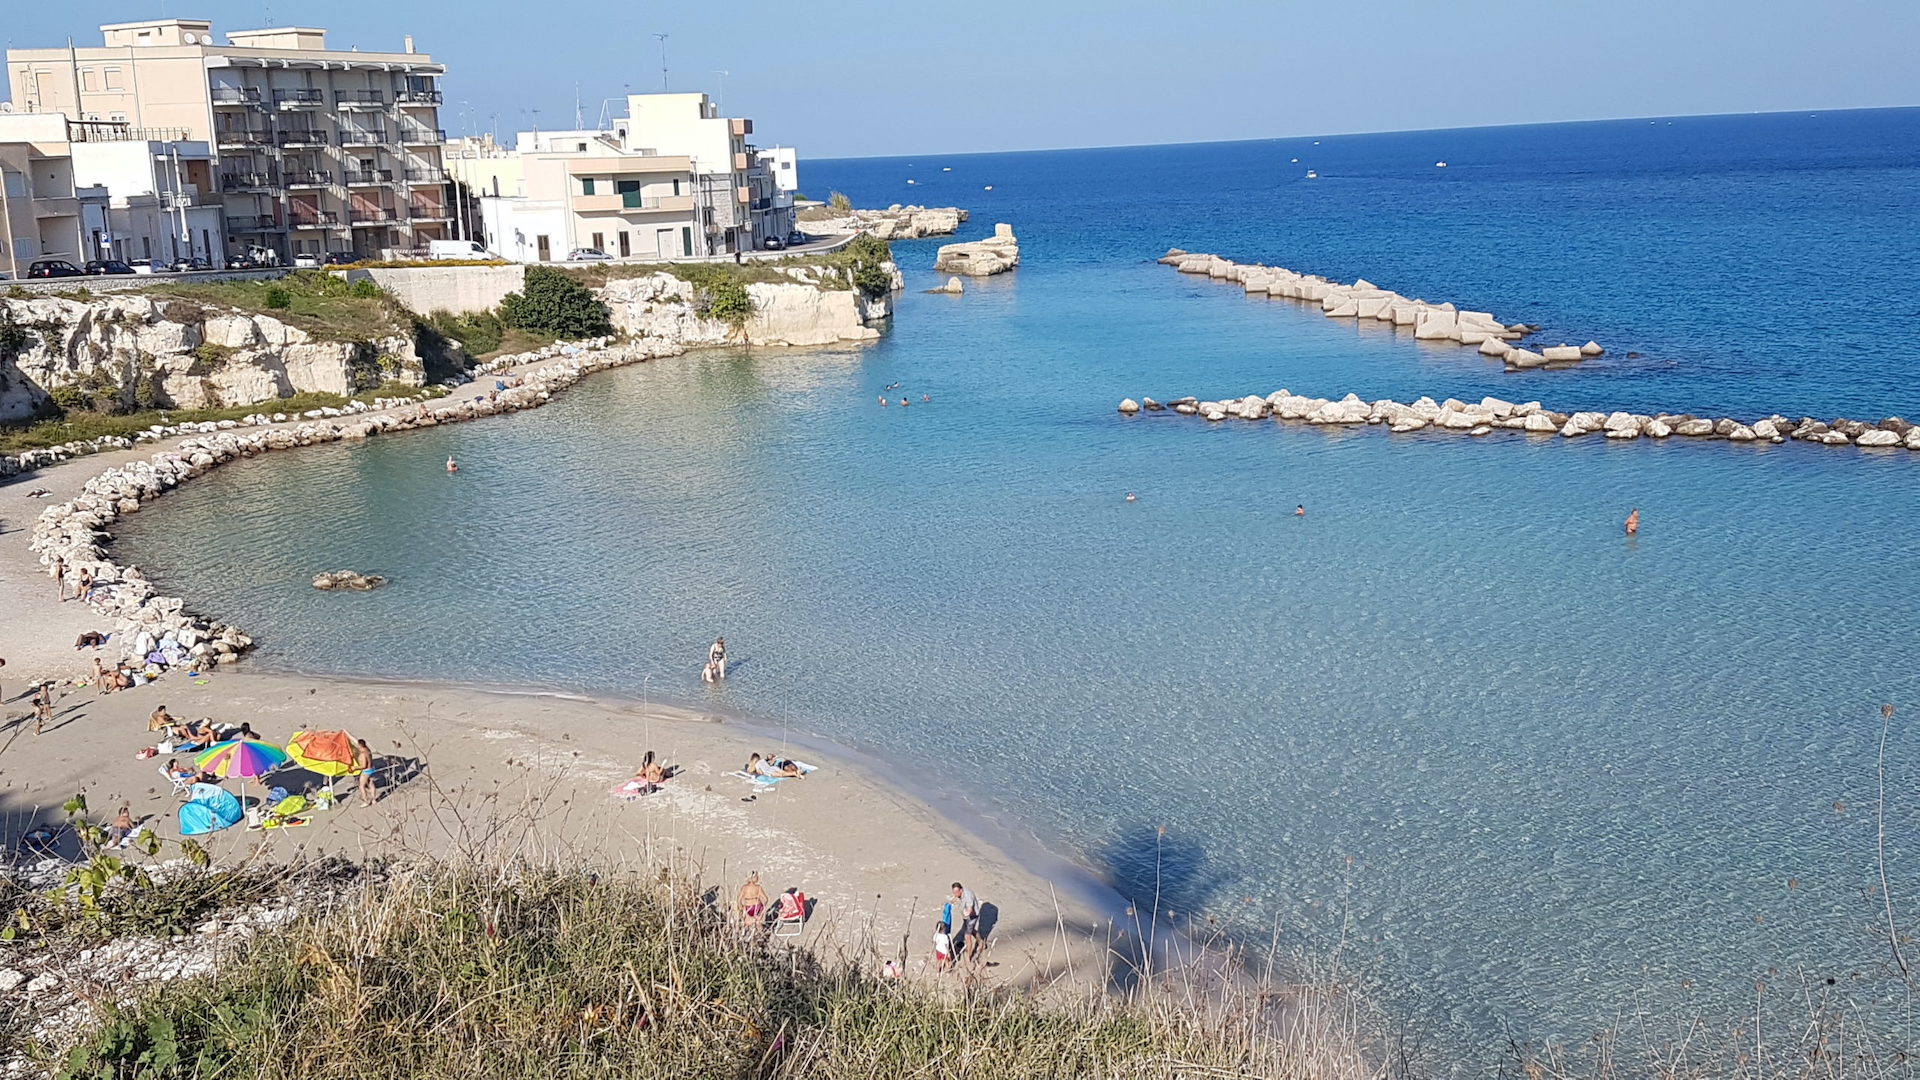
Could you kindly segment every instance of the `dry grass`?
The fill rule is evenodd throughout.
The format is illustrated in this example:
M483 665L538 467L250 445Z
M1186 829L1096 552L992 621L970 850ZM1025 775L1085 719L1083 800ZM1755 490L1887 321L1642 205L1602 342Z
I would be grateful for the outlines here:
M110 1015L68 1060L72 1076L329 1076L349 1061L358 1077L675 1077L850 1078L943 1077L1364 1077L1370 1074L1354 1051L1351 1011L1335 997L1291 989L1254 992L1191 984L1118 996L1085 989L962 988L882 979L856 948L817 934L810 949L792 948L729 923L700 884L667 871L645 876L603 876L581 869L433 864L373 880L343 902L255 943L216 977L181 985Z

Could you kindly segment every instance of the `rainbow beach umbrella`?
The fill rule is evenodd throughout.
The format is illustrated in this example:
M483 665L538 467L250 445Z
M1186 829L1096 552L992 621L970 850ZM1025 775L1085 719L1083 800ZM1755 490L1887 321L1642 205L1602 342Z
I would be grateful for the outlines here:
M287 764L291 758L286 751L278 747L254 740L229 740L215 744L195 757L196 764L205 772L223 778L241 778L243 793L246 780L262 776Z

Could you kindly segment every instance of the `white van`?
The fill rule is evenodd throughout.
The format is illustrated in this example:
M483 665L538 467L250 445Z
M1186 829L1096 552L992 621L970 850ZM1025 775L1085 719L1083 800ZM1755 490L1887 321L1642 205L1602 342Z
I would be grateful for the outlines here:
M433 239L429 243L429 258L434 259L486 259L490 255L478 241Z

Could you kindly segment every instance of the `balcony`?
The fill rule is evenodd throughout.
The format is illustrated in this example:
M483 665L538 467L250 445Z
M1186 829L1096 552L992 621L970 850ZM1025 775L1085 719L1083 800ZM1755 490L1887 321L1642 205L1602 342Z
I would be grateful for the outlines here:
M339 132L338 141L341 146L355 146L380 145L389 142L386 131L380 128L366 129L344 128Z
M576 213L615 212L624 214L648 212L689 212L694 208L692 195L647 195L637 192L624 193L574 197L571 207Z
M335 212L329 211L312 210L295 206L290 217L292 226L295 230L336 228L339 224L339 217Z
M278 187L271 173L230 173L220 175L220 190L227 193L246 192L271 192Z
M385 92L377 90L347 90L335 92L336 107L343 110L385 109Z
M441 91L432 89L422 90L400 90L395 95L395 102L397 106L406 107L438 106L442 104L443 96Z
M39 218L76 216L79 212L79 202L76 197L66 196L33 198L34 215Z
M742 185L735 188L735 201L742 206L749 205L752 201L752 187Z
M278 231L279 225L271 215L240 215L226 217L226 224L229 232L237 233Z
M443 143L445 139L445 130L409 127L402 129L400 140L403 144L412 145L423 145Z
M217 107L258 107L262 102L260 89L251 87L224 87L216 86L211 89L211 101Z
M347 186L373 186L393 183L394 173L390 170L350 170L345 173L345 182Z
M407 182L425 184L444 183L446 179L444 170L436 168L410 168L405 170L404 176Z
M729 119L731 136L742 137L753 134L753 123L751 119Z
M351 224L357 227L362 226L388 224L396 222L401 219L396 209L388 207L354 206L348 211Z
M322 147L328 144L326 131L319 129L305 129L303 130L284 130L277 133L275 139L277 145L284 148L291 147Z
M273 140L269 133L261 130L239 129L216 131L215 139L217 146L224 149L271 145Z
M312 188L329 186L332 182L332 174L324 171L299 171L285 173L285 186L290 189L299 188Z
M733 156L733 169L737 172L745 172L750 166L753 159L748 153L735 153Z
M450 209L445 205L436 203L415 201L409 204L409 217L415 222L428 221L442 221L449 220L452 215Z
M273 95L274 104L281 109L319 108L325 105L324 91L317 89L292 89L290 90L274 90Z

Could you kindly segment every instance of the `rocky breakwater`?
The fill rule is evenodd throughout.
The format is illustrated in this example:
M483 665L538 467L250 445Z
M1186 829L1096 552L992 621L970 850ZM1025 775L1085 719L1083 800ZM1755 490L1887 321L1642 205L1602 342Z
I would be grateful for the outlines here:
M109 557L112 524L174 488L227 462L273 451L345 441L534 408L593 372L685 351L674 342L644 340L610 347L604 338L578 345L553 346L536 353L503 357L475 370L483 375L530 363L536 366L504 379L505 389L404 405L382 411L315 410L337 415L277 423L269 417L248 418L249 424L197 434L144 460L108 469L88 479L77 497L46 508L35 522L30 547L50 575L77 582L84 571L93 583L86 602L114 622L113 639L123 657L140 659L156 649L202 663L231 663L254 645L253 639L235 627L189 612L183 598L161 595L136 567L119 565Z
M939 248L934 268L937 272L977 276L988 276L1003 273L1018 267L1020 260L1018 243L1011 225L998 222L993 236L984 240L944 245Z
M124 293L79 300L50 296L27 299L0 298L0 421L29 419L65 392L112 396L128 407L213 408L252 404L308 390L346 395L382 382L425 383L424 365L410 336L390 335L357 342L325 341L271 316L217 308L179 299Z
M1682 438L1733 443L1784 443L1790 440L1824 445L1920 451L1920 426L1894 416L1874 423L1839 418L1829 422L1806 417L1795 420L1779 414L1747 422L1727 417L1702 417L1687 413L1636 414L1623 411L1560 412L1546 409L1537 400L1518 404L1489 396L1476 403L1422 397L1408 404L1386 399L1368 402L1351 393L1340 400L1296 395L1283 389L1267 394L1212 400L1185 397L1163 402L1150 398L1122 400L1118 408L1125 415L1166 412L1201 417L1210 422L1269 419L1319 425L1382 425L1395 434L1431 430L1481 436L1505 429L1533 435L1572 438L1595 434L1614 440Z
M770 268L792 279L788 282L754 282L744 286L752 302L752 314L738 324L711 317L701 287L670 272L615 279L598 289L598 295L608 308L614 327L627 335L673 340L689 347L735 344L778 346L811 346L876 339L880 332L875 324L891 316L892 295L905 287L896 265L886 264L891 281L888 291L869 295L842 279L836 267L806 265Z
M968 211L955 207L932 208L915 205L895 204L884 210L854 210L843 212L822 208L803 213L800 220L803 225L823 233L843 233L866 232L884 240L903 240L950 235L969 219Z
M1579 346L1563 344L1532 350L1513 344L1539 331L1537 327L1522 323L1506 324L1489 312L1462 310L1450 302L1433 302L1403 296L1362 279L1349 284L1277 267L1240 264L1214 255L1190 253L1175 247L1157 260L1184 273L1241 285L1244 292L1317 304L1327 317L1372 320L1411 330L1414 340L1444 342L1475 347L1481 355L1502 360L1509 371L1575 363L1605 353L1594 340Z

